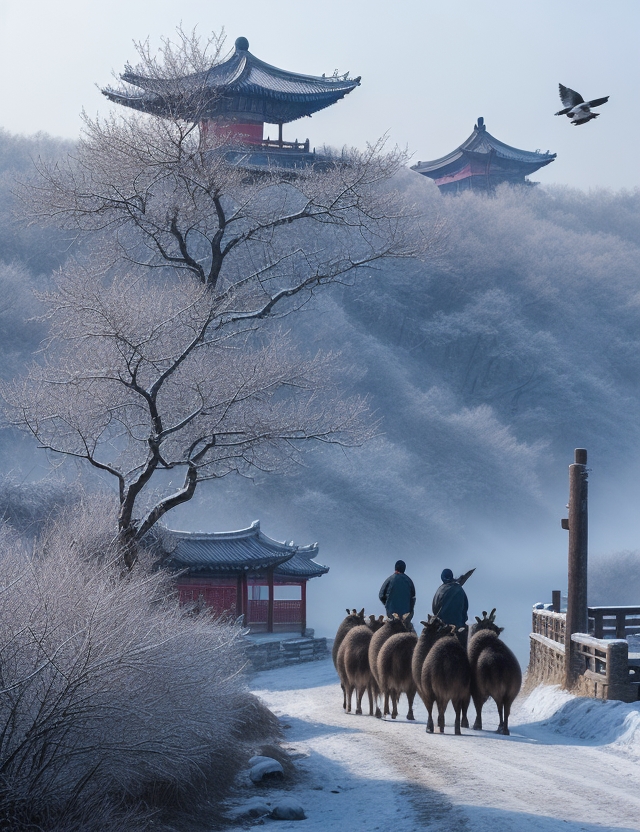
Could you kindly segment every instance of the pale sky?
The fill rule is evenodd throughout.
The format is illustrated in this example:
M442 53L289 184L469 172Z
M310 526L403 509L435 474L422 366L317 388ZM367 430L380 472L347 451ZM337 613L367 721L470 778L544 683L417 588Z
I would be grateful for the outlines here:
M509 144L528 150L549 150L558 154L558 159L532 178L587 189L595 187L630 188L640 187L638 86L640 75L640 0L458 0L454 3L423 0L363 0L308 2L289 0L245 0L223 3L218 0L56 0L0 0L0 126L12 133L44 132L73 139L80 132L80 112L107 114L111 106L95 87L110 84L112 70L121 72L125 63L137 59L131 41L150 37L152 45L173 34L179 22L186 30L196 26L203 35L224 27L230 48L238 35L246 36L256 57L288 70L315 75L340 71L362 76L362 85L331 109L284 127L284 139L310 139L312 146L349 144L361 147L387 132L392 142L409 148L415 161L436 159L457 147L470 133L478 116L483 116L490 133ZM554 114L560 107L558 82L578 91L587 99L611 95L611 101L599 109L602 117L578 128Z

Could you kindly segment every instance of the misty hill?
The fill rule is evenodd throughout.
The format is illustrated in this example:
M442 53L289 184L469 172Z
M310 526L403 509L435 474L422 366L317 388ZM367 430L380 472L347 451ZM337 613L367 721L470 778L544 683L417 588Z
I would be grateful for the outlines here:
M584 192L558 188L501 189L493 199L470 194L443 198L432 183L407 171L398 181L425 214L425 228L438 217L446 221L447 235L442 250L424 262L387 262L380 270L360 275L353 286L333 288L285 324L308 349L340 349L346 369L345 383L367 393L381 429L376 440L352 452L329 447L309 453L304 469L251 481L227 480L203 485L193 501L166 519L171 526L217 530L244 527L259 516L268 535L304 543L320 540L322 557L333 569L312 591L341 608L361 604L346 589L354 574L365 574L363 590L373 596L400 550L430 595L443 565L461 569L482 565L472 582L479 598L472 611L492 603L489 588L516 601L510 589L518 581L527 604L563 581L565 537L558 527L566 496L566 471L575 447L586 447L599 482L614 478L623 465L638 460L640 395L640 192ZM18 310L32 314L30 285L42 285L70 242L50 232L10 225L5 208L0 239L0 278L4 298L13 298L2 311L3 373L36 347L43 333L35 324L24 324ZM53 154L66 150L60 143L0 135L1 204L7 205L10 174L25 170L36 147Z

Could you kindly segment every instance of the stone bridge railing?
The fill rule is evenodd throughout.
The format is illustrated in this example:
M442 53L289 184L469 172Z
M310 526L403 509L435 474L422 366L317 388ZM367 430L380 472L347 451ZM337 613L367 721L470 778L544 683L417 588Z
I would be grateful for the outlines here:
M573 646L572 657L576 680L574 692L592 697L630 702L638 700L640 688L640 659L629 658L629 646L625 638L603 638L590 634L574 633L571 638ZM530 639L530 659L528 673L529 685L541 683L563 684L566 674L566 617L564 613L534 609ZM639 632L637 619L640 607L600 608L589 608L589 620L601 621L600 613L604 610L617 621L616 633L633 634ZM620 622L624 611L626 623L624 627ZM598 633L604 632L599 625Z

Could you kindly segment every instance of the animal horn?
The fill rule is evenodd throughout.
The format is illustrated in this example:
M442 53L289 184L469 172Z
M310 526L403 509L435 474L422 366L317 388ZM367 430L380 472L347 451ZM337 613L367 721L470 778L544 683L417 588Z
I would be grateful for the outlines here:
M492 623L493 621L494 623L495 619L496 608L493 608L490 614L489 619Z
M358 612L359 617L363 618L364 616L364 609L363 607L359 613ZM354 611L355 613L355 610Z
M478 622L480 625L481 621L480 617L476 615L475 617L477 622ZM486 616L486 613L485 614Z

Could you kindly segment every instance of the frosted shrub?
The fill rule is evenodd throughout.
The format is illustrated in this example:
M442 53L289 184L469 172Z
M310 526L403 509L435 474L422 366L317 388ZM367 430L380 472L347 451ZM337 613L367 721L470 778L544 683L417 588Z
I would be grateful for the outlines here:
M41 543L38 551L27 552L18 539L5 530L0 545L0 828L76 829L140 829L153 812L155 829L188 807L192 815L205 804L210 817L245 757L244 740L274 735L276 719L243 688L240 628L205 617L186 619L169 593L167 577L140 564L123 576L108 545L97 553L90 512L81 512L79 523L70 531L59 525ZM99 529L104 512L98 510L92 521Z

